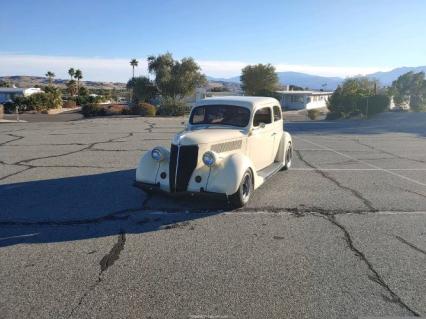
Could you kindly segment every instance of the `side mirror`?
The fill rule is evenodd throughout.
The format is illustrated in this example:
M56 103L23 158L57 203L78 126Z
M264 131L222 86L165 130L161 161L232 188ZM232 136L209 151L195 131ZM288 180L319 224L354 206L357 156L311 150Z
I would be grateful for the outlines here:
M266 127L266 124L262 122L260 124L259 122L259 127L263 129L264 128Z

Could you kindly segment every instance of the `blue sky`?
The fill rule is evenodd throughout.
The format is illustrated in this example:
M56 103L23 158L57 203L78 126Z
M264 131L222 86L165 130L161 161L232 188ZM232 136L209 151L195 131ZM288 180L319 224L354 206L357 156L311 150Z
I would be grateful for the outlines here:
M254 63L273 63L280 72L290 70L323 75L345 76L368 73L400 66L426 65L426 17L426 0L386 0L248 1L233 0L197 1L93 1L17 0L2 2L0 14L0 75L22 74L43 75L48 69L55 72L58 77L65 77L67 67L81 67L88 80L126 81L130 74L129 59L135 57L142 61L136 74L146 74L145 60L148 55L171 51L177 59L191 55L199 62L206 74L214 76L225 76L239 75L239 71L244 65Z

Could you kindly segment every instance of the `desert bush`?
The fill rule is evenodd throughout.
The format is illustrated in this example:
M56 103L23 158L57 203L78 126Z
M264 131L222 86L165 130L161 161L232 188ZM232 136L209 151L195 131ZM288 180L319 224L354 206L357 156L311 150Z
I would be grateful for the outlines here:
M157 110L155 106L148 103L143 102L139 102L141 103L136 104L131 107L131 113L135 115L138 115L150 117L154 117L156 114Z
M82 113L85 117L100 116L106 115L106 111L104 107L101 105L94 103L89 103L83 106L81 111Z
M106 111L106 115L116 115L129 114L128 109L125 105L119 104L110 104L112 105L108 105L105 109Z
M321 115L321 111L317 109L310 109L310 111L309 109L307 113L309 118L309 119L314 120L315 120Z
M73 100L68 100L63 103L63 108L75 108L77 105L75 101Z
M187 112L189 112L189 109L186 103L182 101L173 99L171 98L163 98L160 103L160 106L157 112L157 115L166 116L182 116Z

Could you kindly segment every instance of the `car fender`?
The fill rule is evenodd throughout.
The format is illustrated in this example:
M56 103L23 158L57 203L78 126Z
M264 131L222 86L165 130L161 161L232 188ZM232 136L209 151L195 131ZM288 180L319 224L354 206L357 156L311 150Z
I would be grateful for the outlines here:
M293 142L290 134L288 132L284 131L281 137L280 143L279 146L275 159L276 162L280 162L284 163L286 154L288 148L288 144Z
M223 193L227 195L231 195L235 193L238 189L240 185L243 175L247 169L251 169L254 180L254 184L256 184L256 176L253 163L251 161L248 157L244 155L239 153L235 153L221 160L219 164L212 167L211 166L206 189L208 192Z
M157 145L156 149L160 149L164 156L163 160L159 161L154 160L151 155L151 152L154 148L148 151L144 154L140 158L138 166L136 170L136 181L141 182L155 184L159 182L159 176L158 176L160 169L168 171L168 166L170 155L170 151L163 147ZM168 185L161 185L164 187L168 187Z
M158 171L161 163L155 160L151 157L151 151L149 151L144 154L140 157L139 163L136 170L136 181L141 182L155 184L157 176Z

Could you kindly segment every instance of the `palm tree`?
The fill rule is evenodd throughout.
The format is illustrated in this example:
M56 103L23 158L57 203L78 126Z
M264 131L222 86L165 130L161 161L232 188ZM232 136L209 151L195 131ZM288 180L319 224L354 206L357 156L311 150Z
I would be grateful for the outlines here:
M76 69L78 70L75 70L75 72L74 76L77 81L77 94L79 97L79 83L80 81L83 77L82 71L80 69Z
M44 75L48 78L49 85L53 84L52 83L52 81L55 76L55 74L53 72L49 71Z
M138 61L136 59L132 59L130 62L130 64L132 67L132 78L134 78L134 71L135 67L139 66L138 65Z
M70 80L72 80L75 74L75 69L71 67L68 71L68 73L70 76Z

